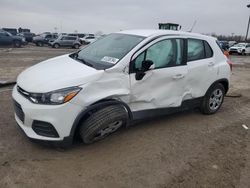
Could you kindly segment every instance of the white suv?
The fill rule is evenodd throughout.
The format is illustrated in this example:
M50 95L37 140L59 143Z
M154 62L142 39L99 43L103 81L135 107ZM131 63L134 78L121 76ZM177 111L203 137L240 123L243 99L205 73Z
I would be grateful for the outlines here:
M229 48L229 52L230 54L237 53L240 55L243 55L250 54L250 44L246 43L240 43L236 44L233 46Z
M84 143L91 143L99 140L114 132L123 126L127 126L135 120L169 114L180 110L199 107L204 114L213 114L221 107L225 93L228 91L229 86L230 70L229 61L223 54L215 39L207 36L177 31L149 30L131 30L110 34L77 52L50 59L29 68L19 75L16 85L13 90L13 95L15 111L15 118L18 124L28 137L37 140L59 142L65 144L70 144L75 135L80 135Z

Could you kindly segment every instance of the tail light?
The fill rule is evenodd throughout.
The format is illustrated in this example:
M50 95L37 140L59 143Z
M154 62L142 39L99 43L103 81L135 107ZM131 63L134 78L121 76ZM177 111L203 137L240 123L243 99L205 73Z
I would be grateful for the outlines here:
M231 72L232 70L233 62L229 59L227 59L227 63L229 64L230 68Z
M229 59L229 55L230 56L228 51L224 51L223 54L226 56L227 60L228 65L229 63L230 69L232 72L232 68L233 62Z
M229 54L230 55L228 51L225 50L223 53L227 58L229 58Z

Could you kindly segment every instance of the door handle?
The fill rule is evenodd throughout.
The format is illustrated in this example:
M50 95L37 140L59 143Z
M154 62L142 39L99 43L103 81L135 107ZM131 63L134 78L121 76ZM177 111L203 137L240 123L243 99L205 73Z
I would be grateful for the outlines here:
M209 67L214 66L214 62L209 62L208 65Z
M173 79L177 80L175 79L180 79L184 78L184 75L182 74L177 74L173 76Z

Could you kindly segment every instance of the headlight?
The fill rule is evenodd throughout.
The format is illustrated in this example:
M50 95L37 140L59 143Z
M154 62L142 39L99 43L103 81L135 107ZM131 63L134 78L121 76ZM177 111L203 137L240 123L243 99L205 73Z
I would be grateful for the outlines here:
M82 89L78 87L69 87L71 88L67 88L54 91L46 93L29 93L29 98L33 103L40 104L44 104L57 105L65 103L69 101L78 94L78 92Z
M25 42L25 38L22 38L22 41Z

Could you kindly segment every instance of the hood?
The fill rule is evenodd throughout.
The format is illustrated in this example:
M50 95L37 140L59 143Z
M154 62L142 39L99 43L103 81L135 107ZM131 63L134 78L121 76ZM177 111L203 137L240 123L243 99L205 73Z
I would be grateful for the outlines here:
M99 78L104 71L102 70L97 70L93 68L83 64L69 57L69 55L65 55L47 60L31 67L27 69L20 74L17 79L17 83L20 87L29 92L42 93L64 88L69 87L81 85L97 79Z
M230 47L230 49L237 49L235 50L241 49L245 49L245 47L243 46L239 47L241 46L232 46L234 47Z

